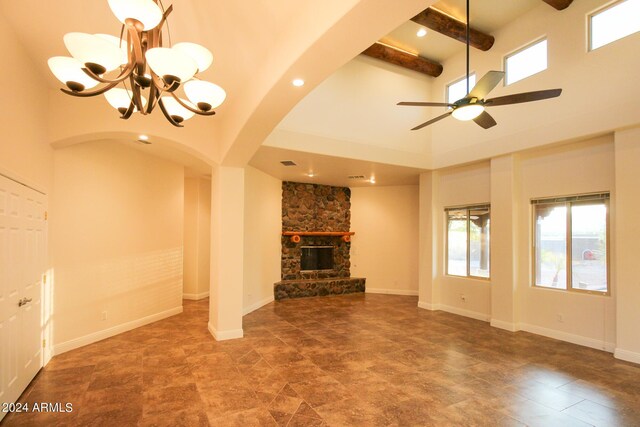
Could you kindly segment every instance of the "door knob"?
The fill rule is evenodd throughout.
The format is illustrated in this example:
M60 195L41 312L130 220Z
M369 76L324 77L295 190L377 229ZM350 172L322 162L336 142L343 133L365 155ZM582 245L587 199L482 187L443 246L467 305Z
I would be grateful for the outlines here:
M25 305L32 301L32 299L30 298L24 298L19 300L18 305L20 307Z

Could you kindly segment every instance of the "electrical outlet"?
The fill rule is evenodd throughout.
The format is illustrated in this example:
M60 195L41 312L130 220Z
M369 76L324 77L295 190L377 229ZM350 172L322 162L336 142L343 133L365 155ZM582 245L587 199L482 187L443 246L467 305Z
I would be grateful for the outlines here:
M101 319L102 321L106 321L108 316L106 315L108 314L107 311L103 311L101 314Z

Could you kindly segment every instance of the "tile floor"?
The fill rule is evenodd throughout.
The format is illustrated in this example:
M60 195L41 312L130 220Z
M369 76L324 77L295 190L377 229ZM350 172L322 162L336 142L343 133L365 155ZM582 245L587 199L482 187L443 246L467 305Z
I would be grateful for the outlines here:
M28 388L20 401L73 403L73 413L9 414L2 426L102 426L325 426L449 426L453 425L476 426L520 425L541 426L640 426L640 366L615 360L610 354L522 332L513 334L493 328L482 322L446 313L418 309L416 297L360 294L289 300L268 305L244 318L245 339L215 342L207 331L208 301L184 302L185 313L55 357Z

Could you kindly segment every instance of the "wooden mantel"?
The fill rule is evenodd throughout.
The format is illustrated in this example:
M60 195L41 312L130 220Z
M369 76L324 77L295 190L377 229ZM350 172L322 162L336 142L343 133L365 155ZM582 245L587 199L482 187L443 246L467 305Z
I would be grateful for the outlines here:
M300 236L331 236L342 237L343 242L350 242L350 236L355 235L355 232L325 231L283 231L282 234L284 236L291 236L291 241L295 243L300 243Z

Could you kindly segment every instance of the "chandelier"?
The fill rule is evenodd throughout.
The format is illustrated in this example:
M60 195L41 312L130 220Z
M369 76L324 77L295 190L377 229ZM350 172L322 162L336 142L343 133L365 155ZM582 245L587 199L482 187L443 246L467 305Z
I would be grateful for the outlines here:
M66 94L79 97L89 97L103 94L110 105L117 109L123 119L128 119L135 113L150 114L157 105L170 123L178 127L183 127L182 123L196 114L206 116L215 115L214 109L224 102L227 93L216 84L199 79L197 74L206 70L212 63L213 57L210 51L201 45L185 42L172 45L169 34L169 47L164 47L162 28L173 8L173 4L165 9L161 0L108 0L110 8L119 21L123 24L119 38L113 35L72 32L64 35L64 43L72 57L56 56L48 60L49 67L56 78L67 86L61 89ZM182 86L187 99L178 96L177 91Z

